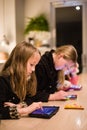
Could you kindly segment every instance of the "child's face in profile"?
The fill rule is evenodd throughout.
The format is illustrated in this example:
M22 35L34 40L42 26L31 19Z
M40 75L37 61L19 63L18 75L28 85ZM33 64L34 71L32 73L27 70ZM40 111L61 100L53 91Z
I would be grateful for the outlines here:
M27 77L31 76L32 72L35 71L35 67L38 63L41 57L39 53L37 52L36 52L28 59L27 66Z
M73 64L72 60L67 60L63 58L63 56L58 57L60 58L56 58L55 63L55 69L58 70L64 70L65 71L69 69L74 63Z

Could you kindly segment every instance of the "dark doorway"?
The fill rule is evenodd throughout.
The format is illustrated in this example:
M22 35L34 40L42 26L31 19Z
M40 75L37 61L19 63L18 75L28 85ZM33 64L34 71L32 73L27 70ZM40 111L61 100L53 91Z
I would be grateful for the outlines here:
M63 45L70 44L74 45L75 49L76 48L78 55L78 59L80 74L82 71L82 58L81 60L82 54L82 6L80 6L80 10L76 10L75 7L68 7L56 8L56 45L57 47Z

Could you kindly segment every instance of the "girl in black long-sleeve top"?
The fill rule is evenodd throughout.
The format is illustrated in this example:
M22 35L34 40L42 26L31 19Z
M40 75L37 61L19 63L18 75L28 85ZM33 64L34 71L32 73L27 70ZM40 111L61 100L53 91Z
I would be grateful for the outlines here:
M38 64L37 65L35 70L37 79L37 94L41 100L41 101L58 100L64 99L67 95L68 93L64 91L62 91L66 88L63 88L64 81L65 79L64 72L68 70L71 66L77 63L77 53L75 48L71 45L66 45L59 47L55 50L52 50L48 52L47 52L43 55L42 56ZM63 90L57 91L61 88Z
M25 42L22 42L18 44L17 45L13 50L3 68L0 75L0 118L3 119L17 119L24 115L28 115L29 114L33 111L37 109L42 107L42 103L41 102L33 103L35 100L36 99L32 97L36 94L36 81L35 72L34 74L36 64L39 62L40 58L41 57L39 52L35 47L30 44Z

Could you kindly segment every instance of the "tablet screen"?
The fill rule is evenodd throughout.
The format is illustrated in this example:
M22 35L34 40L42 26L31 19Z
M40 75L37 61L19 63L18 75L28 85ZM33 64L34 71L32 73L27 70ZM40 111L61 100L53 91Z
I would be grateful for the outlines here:
M41 109L36 110L31 113L30 115L29 113L29 116L36 117L49 118L53 116L55 114L57 114L55 113L59 110L59 106L43 106L43 108Z

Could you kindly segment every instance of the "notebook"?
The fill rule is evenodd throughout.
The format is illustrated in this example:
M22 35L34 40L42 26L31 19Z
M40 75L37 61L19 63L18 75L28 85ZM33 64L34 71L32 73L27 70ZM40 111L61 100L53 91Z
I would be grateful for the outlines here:
M59 106L43 106L43 109L38 109L34 111L30 114L29 115L30 117L43 118L49 119L50 118L58 112L59 108Z

